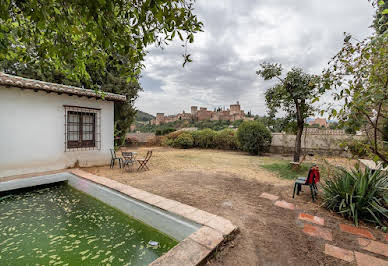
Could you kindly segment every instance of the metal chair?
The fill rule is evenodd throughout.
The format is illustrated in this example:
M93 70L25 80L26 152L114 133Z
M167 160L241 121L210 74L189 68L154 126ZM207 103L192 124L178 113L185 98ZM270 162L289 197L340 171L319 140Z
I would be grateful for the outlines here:
M111 157L110 169L111 168L113 168L116 160L120 161L119 162L119 166L121 169L122 165L123 159L119 157L116 156L116 153L114 149L110 149Z
M152 156L152 150L150 150L149 152L148 150L146 157L143 159L137 159L137 161L140 165L138 169L136 170L138 171L143 169L144 170L149 170L148 166L147 165L148 162Z
M136 158L135 160L136 154L137 153L131 152L122 152L122 155L124 159L123 162L122 166L123 166L124 171L127 165L129 169L130 166L133 166L136 162Z

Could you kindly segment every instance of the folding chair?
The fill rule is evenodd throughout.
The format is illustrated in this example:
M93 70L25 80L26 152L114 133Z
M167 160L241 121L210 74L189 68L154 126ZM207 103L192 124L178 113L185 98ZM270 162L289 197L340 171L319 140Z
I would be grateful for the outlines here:
M316 200L318 192L317 184L320 180L319 168L314 164L310 169L308 173L307 178L302 177L298 177L295 182L294 186L293 195L293 199L296 191L297 196L302 190L302 185L310 186L310 190L313 202Z
M140 164L138 169L136 170L138 171L143 169L144 170L149 170L148 166L147 165L147 164L150 159L152 155L152 149L151 151L147 151L147 154L145 158L143 159L137 159L138 163Z
M110 149L111 157L110 169L111 168L113 168L116 160L120 161L119 162L119 166L121 169L122 165L123 159L119 157L116 156L116 153L114 149Z

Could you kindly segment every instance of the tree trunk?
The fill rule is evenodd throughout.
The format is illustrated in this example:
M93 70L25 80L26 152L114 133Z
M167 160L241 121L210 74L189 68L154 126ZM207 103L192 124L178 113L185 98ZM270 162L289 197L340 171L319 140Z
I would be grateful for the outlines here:
M298 121L298 128L295 143L294 157L293 161L295 162L299 162L300 161L301 151L301 142L304 126L303 122L300 124Z
M301 112L301 108L297 99L294 99L296 107L297 123L298 128L295 143L294 157L293 161L297 163L299 163L301 154L301 143L304 126L304 120L303 120Z

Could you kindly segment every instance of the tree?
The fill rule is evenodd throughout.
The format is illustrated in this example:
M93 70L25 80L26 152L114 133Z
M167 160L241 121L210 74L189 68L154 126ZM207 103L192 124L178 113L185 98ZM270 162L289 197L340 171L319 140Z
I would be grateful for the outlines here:
M71 80L78 80L82 79L88 82L92 81L88 66L94 66L95 71L103 74L107 63L114 63L119 75L136 81L143 67L143 62L146 52L145 48L151 44L163 47L177 35L183 41L185 46L189 43L193 42L195 33L201 30L202 24L193 13L193 5L196 0L135 0L131 1L117 0L101 0L97 1L67 0L62 1L40 0L19 1L15 0L0 1L0 62L5 60L21 64L38 65L43 71L55 70L63 74ZM184 62L191 62L190 55L184 50Z
M303 132L305 119L314 113L315 110L312 104L323 92L323 88L318 86L319 80L319 76L304 73L302 69L298 68L293 68L287 73L285 77L282 77L282 67L280 64L262 63L261 68L256 73L265 80L270 80L275 78L279 81L273 87L267 90L265 94L267 107L268 107L270 116L274 117L276 113L282 109L286 114L288 120L296 121L297 129L294 154L293 158L294 162L299 162L301 153L301 140Z
M334 106L331 110L331 115L337 117L346 124L353 120L360 121L364 121L364 130L367 136L368 141L364 144L364 148L369 154L373 154L375 160L380 159L388 165L388 152L382 143L383 127L384 120L388 118L388 31L382 34L377 34L362 41L358 41L351 38L351 34L346 36L343 47L330 63L330 67L323 74L326 88L336 89L333 95L335 100L345 102L338 112ZM348 119L353 117L358 119ZM360 125L357 129L361 129Z
M374 16L373 26L376 31L377 34L381 34L388 30L388 1L377 0L372 0L373 6L377 6L376 13L375 18Z
M387 1L380 0L378 1L372 1L377 7L375 19L373 25L376 31L373 35L367 38L362 41L358 41L349 34L345 34L343 47L338 53L329 63L329 68L324 71L323 76L324 84L326 88L335 89L334 96L335 100L345 102L338 112L337 108L331 108L331 115L338 117L343 124L354 130L358 130L362 127L367 136L367 141L359 141L358 145L362 146L366 153L376 161L381 160L388 165L388 150L383 141L386 135L386 122L388 118L388 17L388 8Z

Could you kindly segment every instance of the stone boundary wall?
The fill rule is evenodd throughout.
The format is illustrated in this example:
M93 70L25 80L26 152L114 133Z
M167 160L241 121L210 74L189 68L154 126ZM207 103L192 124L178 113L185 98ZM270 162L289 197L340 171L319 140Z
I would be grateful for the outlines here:
M304 129L304 133L307 132L307 134L320 135L346 135L345 130L341 129L324 129L308 127Z
M147 142L155 137L155 134L153 133L127 133L126 136L126 138L136 139L138 143L142 144L147 143Z
M340 147L340 143L345 140L354 139L361 139L365 136L343 135L333 135L311 134L307 134L306 139L304 134L302 137L302 152L306 148L308 152L330 155L350 156L350 155L347 151ZM288 154L292 154L294 150L296 135L287 134L283 133L272 133L272 141L270 151L271 153Z

